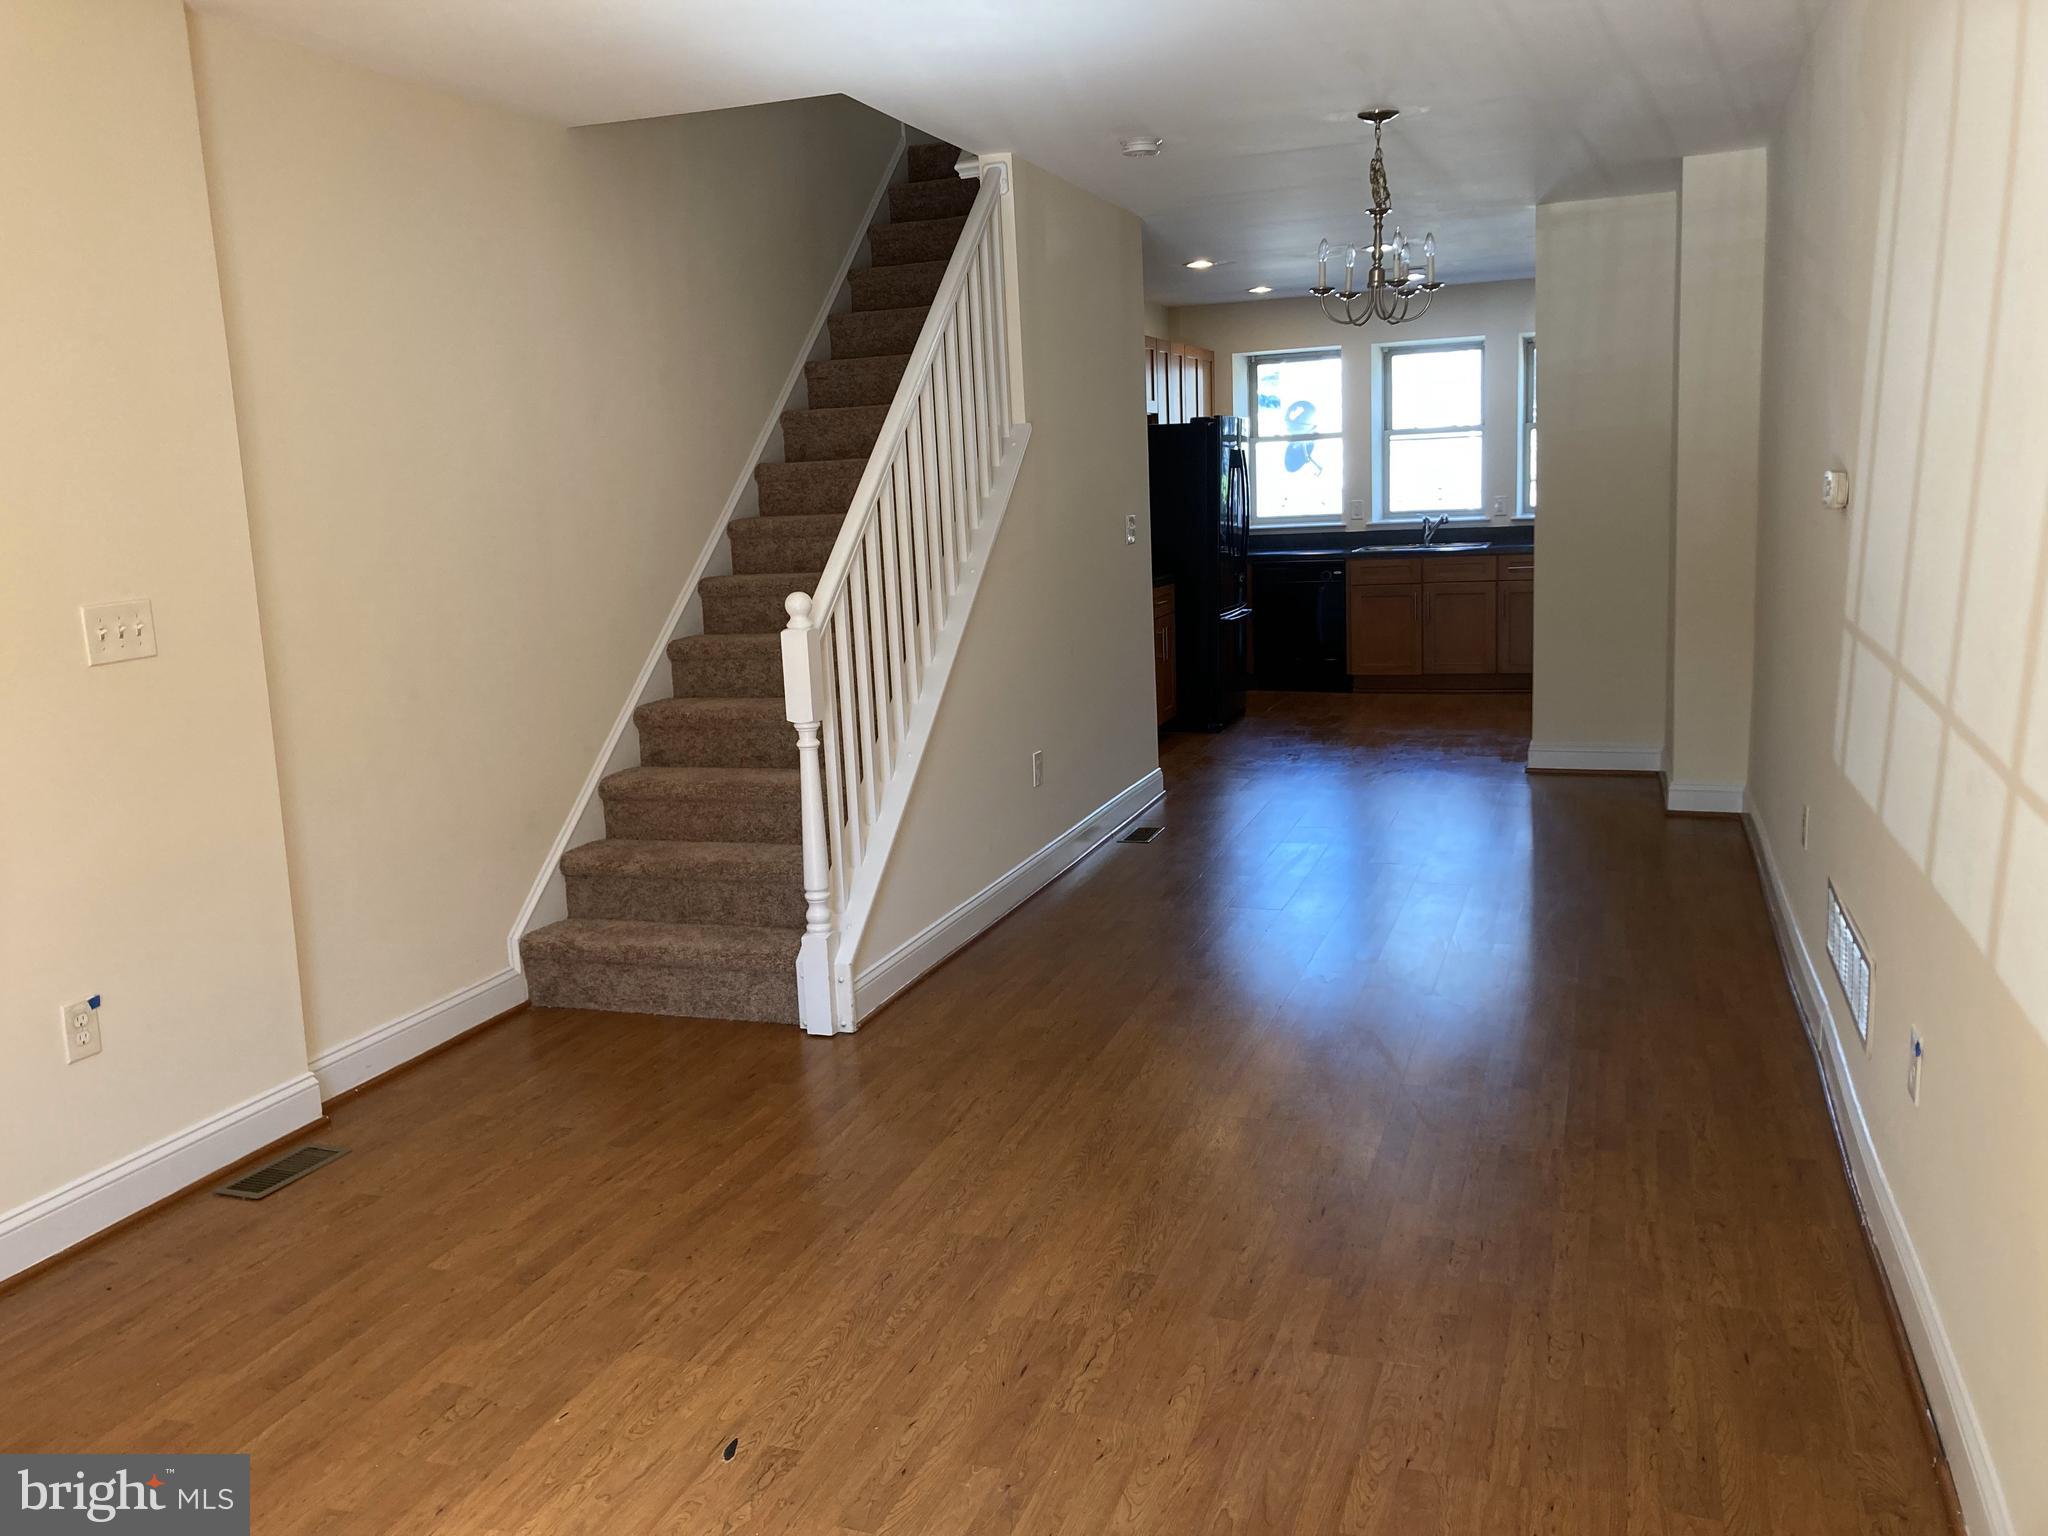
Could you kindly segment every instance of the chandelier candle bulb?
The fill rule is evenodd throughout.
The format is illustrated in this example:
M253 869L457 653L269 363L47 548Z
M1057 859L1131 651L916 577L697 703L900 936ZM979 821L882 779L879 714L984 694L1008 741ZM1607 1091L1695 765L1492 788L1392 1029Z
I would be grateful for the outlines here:
M1328 262L1330 251L1330 242L1325 238L1320 243L1317 260L1317 291L1328 291Z
M1423 251L1425 265L1425 282L1432 285L1436 284L1436 247L1433 232L1425 233Z

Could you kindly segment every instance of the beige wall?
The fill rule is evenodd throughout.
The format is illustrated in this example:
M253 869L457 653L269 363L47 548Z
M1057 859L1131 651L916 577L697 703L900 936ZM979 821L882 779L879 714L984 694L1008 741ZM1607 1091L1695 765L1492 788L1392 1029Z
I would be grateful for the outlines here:
M1536 329L1540 339L1542 553L1535 609L1532 762L1543 767L1546 754L1640 754L1638 766L1657 767L1665 737L1672 525L1673 405L1676 340L1677 198L1663 194L1546 205L1537 208ZM1608 766L1631 766L1622 756Z
M11 0L0 20L0 423L0 943L0 1214L306 1073L285 857L231 395L181 6L174 0ZM159 628L159 657L87 670L79 605L147 596ZM66 1066L59 1007L98 992L103 998L103 1054Z
M1683 164L1680 200L1676 452L1667 772L1673 791L1725 790L1736 809L1749 758L1763 320L1757 285L1766 265L1767 157L1762 147L1689 158Z
M1518 509L1520 338L1535 328L1536 286L1527 280L1447 287L1423 318L1391 331L1376 325L1354 330L1331 323L1312 299L1274 299L1175 308L1171 313L1172 338L1215 350L1219 407L1245 414L1249 407L1242 364L1232 361L1262 351L1341 346L1344 362L1347 518L1354 503L1362 503L1369 518L1373 498L1372 405L1376 345L1456 337L1483 337L1485 426L1483 491L1488 507L1495 496L1505 497L1510 516Z
M895 146L896 124L842 98L572 131L364 71L219 18L199 16L194 56L247 478L311 1045L316 1055L502 970L511 923L750 450Z
M1954 0L1914 7L1844 0L1825 19L1773 150L1752 794L1808 948L1824 968L1825 883L1832 877L1870 945L1874 974L1870 1046L1843 1041L1858 1099L2020 1533L2048 1530L2048 1304L2048 818L2048 624L2044 624L2042 537L2048 498L2048 301L2035 248L2048 195L2048 5L2041 0ZM1817 477L1833 464L1856 472L1855 500L1847 517L1820 507ZM1921 1103L1905 1095L1910 1029L1926 1040ZM1811 806L1810 846L1800 848L1801 806Z
M1159 339L1173 339L1171 328L1172 323L1171 312L1166 306L1146 300L1144 307L1143 335Z
M856 972L890 953L1158 767L1150 638L1150 561L1144 414L1134 338L1142 324L1139 226L1136 218L1020 160L1015 198L1026 394L1033 436L927 747L904 826L869 920ZM1044 785L1031 786L1030 753L1044 751ZM1138 515L1139 542L1125 543L1125 515Z

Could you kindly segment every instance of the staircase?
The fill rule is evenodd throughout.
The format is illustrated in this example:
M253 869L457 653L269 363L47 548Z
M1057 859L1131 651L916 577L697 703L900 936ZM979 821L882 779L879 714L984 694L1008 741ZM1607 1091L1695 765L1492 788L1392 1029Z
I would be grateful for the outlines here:
M805 367L806 408L782 416L784 462L756 465L759 517L733 519L727 532L732 574L704 578L700 587L705 633L678 638L668 646L674 697L646 703L636 713L642 764L600 783L606 838L570 850L562 860L569 917L524 935L520 947L531 1000L537 1005L794 1023L798 1021L797 956L807 921L797 739L785 714L781 637L790 593L814 591L829 558L978 190L955 174L953 145L919 145L909 149L909 178L888 191L890 221L870 231L871 266L850 272L852 307L828 320L830 356Z

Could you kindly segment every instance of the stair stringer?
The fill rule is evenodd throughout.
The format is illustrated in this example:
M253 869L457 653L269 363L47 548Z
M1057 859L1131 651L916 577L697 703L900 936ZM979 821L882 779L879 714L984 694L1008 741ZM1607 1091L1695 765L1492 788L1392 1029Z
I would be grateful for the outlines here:
M788 373L739 472L738 478L653 644L512 925L506 941L510 968L524 974L521 941L529 932L568 917L567 886L560 862L569 850L604 838L604 813L598 786L608 776L640 765L640 743L633 716L641 705L666 696L659 678L672 640L703 632L699 587L704 577L729 574L728 528L755 496L755 465L779 460L782 414L807 403L805 364L829 356L828 322L851 305L850 275L867 251L870 228L888 220L888 192L908 176L908 135L899 122L896 147Z
M921 690L907 717L901 755L880 800L868 842L847 891L829 961L833 1026L837 1032L853 1032L865 1016L855 983L861 938L906 816L925 750L942 707L953 663L971 620L982 579L994 551L1032 433L1028 421L1012 427L982 506L977 544L963 567L950 616L936 646Z

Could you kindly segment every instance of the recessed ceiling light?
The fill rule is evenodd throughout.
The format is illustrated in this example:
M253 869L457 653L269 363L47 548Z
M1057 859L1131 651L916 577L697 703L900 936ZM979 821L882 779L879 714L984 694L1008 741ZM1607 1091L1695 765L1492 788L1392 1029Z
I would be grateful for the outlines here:
M1208 270L1216 264L1213 260L1206 258L1196 258L1185 263L1186 267L1193 270Z
M1128 157L1141 158L1157 156L1163 148L1164 139L1156 137L1132 137L1121 140L1121 153Z
M1256 295L1261 295L1269 293L1273 291L1272 286L1263 284L1248 288L1248 293Z

